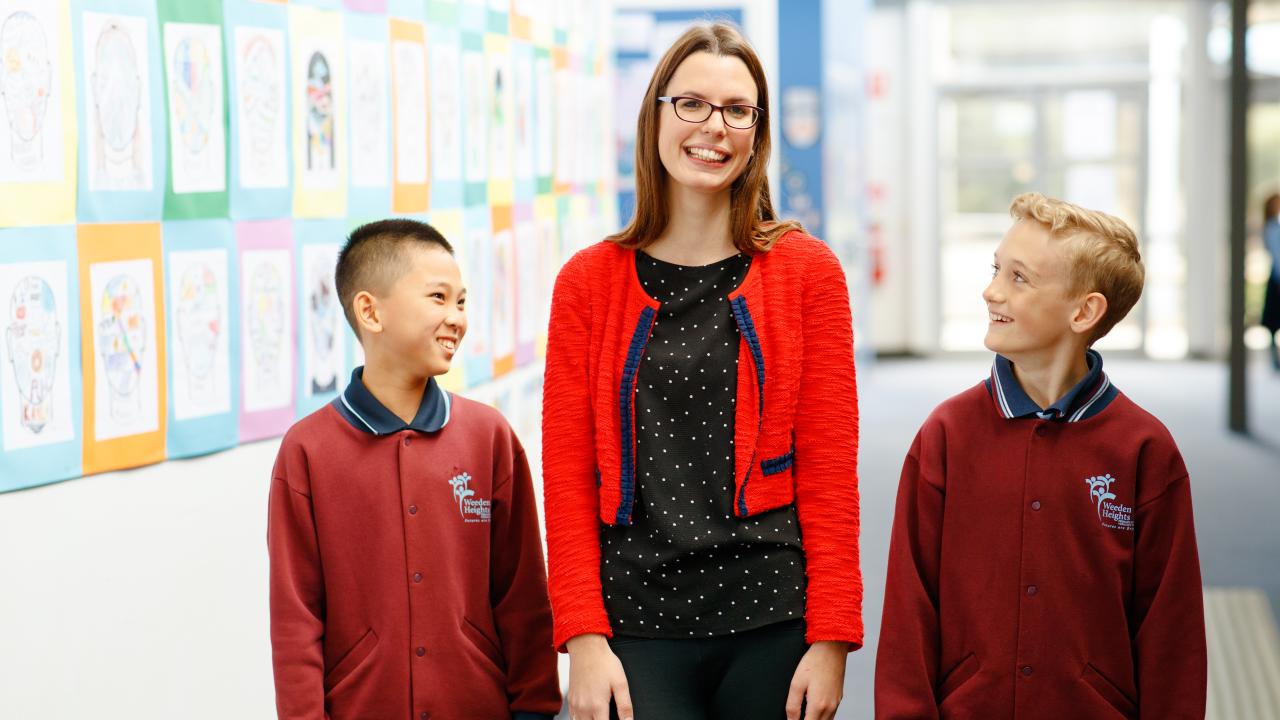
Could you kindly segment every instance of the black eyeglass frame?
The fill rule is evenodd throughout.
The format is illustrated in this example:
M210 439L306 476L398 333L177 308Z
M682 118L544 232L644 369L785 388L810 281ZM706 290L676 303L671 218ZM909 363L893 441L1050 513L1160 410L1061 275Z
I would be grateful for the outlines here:
M741 130L745 130L753 128L765 113L765 109L751 104L737 103L725 105L719 105L710 102L703 98L692 96L660 96L655 99L661 102L670 103L677 118L685 122L697 124L707 121L715 111L719 111L726 127ZM681 115L678 106L678 101L687 99L702 103L712 108L707 112L706 117L699 120L689 120ZM737 125L730 121L723 111L727 108L749 108L755 111L751 124L744 127Z

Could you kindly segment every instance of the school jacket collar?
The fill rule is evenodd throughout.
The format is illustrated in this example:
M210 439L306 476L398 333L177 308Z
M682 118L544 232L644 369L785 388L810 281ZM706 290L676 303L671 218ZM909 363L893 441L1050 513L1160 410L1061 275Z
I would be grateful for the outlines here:
M441 430L448 422L451 410L451 399L448 393L441 388L434 377L428 379L418 411L410 423L406 423L375 398L362 381L363 366L354 369L348 386L331 404L347 422L361 431L375 435L385 435L409 429L424 433L432 433Z

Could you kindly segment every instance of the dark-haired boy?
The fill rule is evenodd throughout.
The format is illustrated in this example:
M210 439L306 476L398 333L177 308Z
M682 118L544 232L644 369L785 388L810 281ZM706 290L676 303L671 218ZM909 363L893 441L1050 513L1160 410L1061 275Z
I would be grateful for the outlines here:
M447 371L466 330L465 292L450 244L429 225L409 220L386 220L354 230L338 258L335 285L347 317L363 347L366 361L337 400L295 424L284 438L272 475L269 516L271 642L279 718L322 720L550 718L561 706L542 551L531 480L525 455L511 428L495 410L445 392L434 379Z
M1207 669L1201 586L1187 469L1167 428L1109 383L1093 344L1125 316L1141 295L1144 274L1135 233L1117 218L1034 194L1016 197L1010 211L1016 221L995 252L994 277L983 294L991 320L984 344L998 354L989 379L942 403L922 426L904 462L897 501L875 678L876 718L1038 718L1071 720L1101 718L1204 718Z

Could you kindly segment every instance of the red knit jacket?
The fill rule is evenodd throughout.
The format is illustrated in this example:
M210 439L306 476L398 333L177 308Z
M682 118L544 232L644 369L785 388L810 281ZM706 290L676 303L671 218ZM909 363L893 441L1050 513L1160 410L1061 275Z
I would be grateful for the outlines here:
M858 419L850 307L843 271L836 257L822 242L796 231L782 237L770 251L756 256L744 281L729 297L741 336L735 410L735 512L740 519L796 502L808 575L806 605L807 641L838 640L860 646L864 635L861 617L862 583L858 557L859 501L856 472ZM599 523L627 525L631 520L635 490L634 390L637 371L660 304L644 292L635 271L635 252L605 241L577 253L560 271L553 294L546 365L543 419L543 465L550 594L554 619L554 643L563 650L567 639L585 633L612 634L603 601L600 576Z

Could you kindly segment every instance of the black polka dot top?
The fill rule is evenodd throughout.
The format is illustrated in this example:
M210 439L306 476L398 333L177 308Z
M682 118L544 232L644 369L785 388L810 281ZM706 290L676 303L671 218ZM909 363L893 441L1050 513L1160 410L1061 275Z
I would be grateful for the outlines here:
M724 635L803 617L805 578L799 527L794 505L742 519L733 516L734 423L739 334L726 296L744 280L752 259L742 253L708 266L691 267L662 262L638 251L636 263L639 279L647 293L662 304L637 375L636 400L637 475L633 525L603 527L601 572L605 604L614 634L658 638Z

